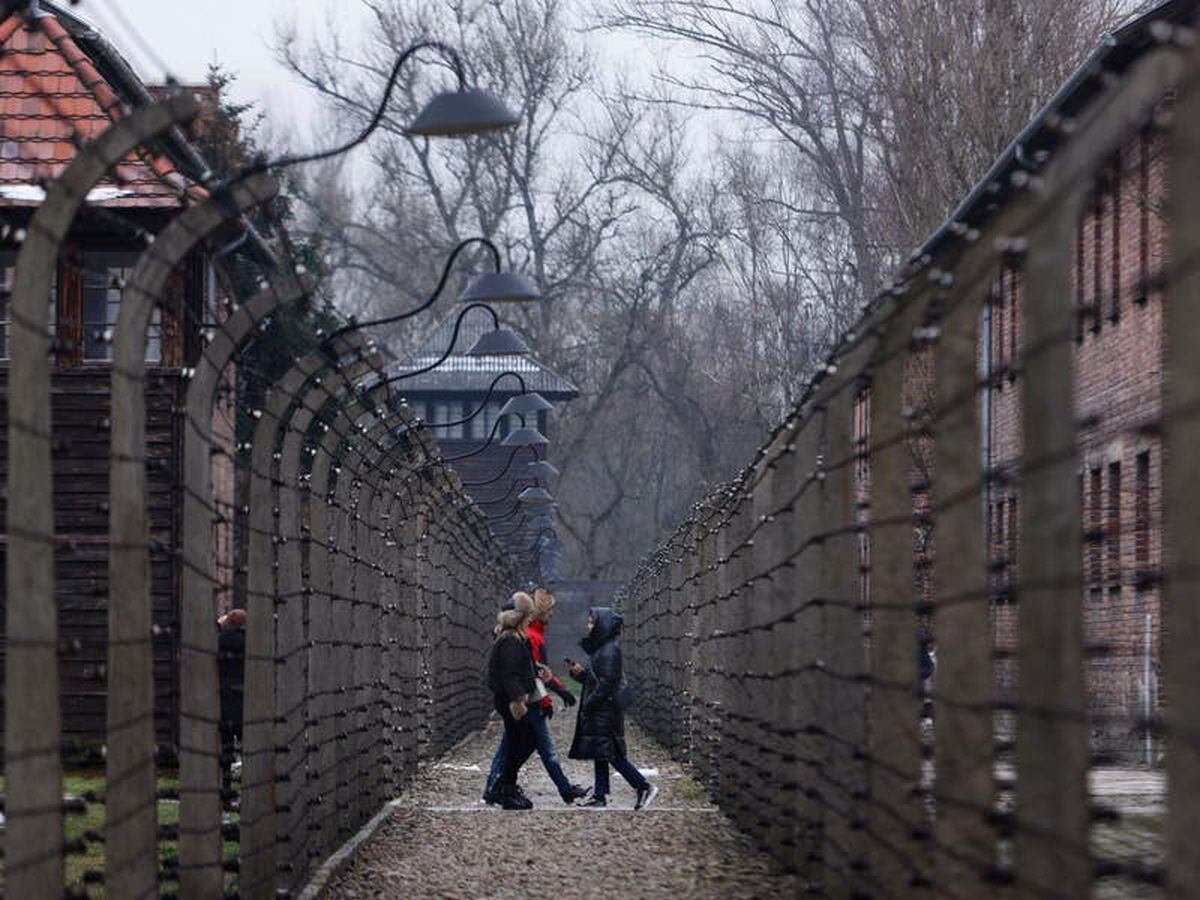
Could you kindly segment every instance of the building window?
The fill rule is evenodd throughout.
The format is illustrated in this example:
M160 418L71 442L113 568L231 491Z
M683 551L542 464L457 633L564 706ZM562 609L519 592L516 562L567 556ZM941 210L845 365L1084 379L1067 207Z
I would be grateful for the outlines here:
M462 403L458 401L436 401L431 404L432 408L432 416L431 420L436 426L436 436L442 439L462 439L464 428L460 421L463 417L462 411ZM458 424L447 427L440 427L452 422L458 422Z
M1009 267L1008 274L1009 298L1009 335L1008 364L1010 368L1010 377L1015 376L1014 366L1018 356L1018 349L1017 332L1019 320L1018 300L1019 296L1019 282L1017 270Z
M10 300L15 270L15 254L5 253L0 261L1 268L0 273L0 358L9 359L10 307ZM53 311L53 303L50 307Z
M992 286L990 297L993 309L992 343L993 347L993 366L996 371L1003 372L1004 366L1004 341L1005 315L1003 303L1003 268L997 280ZM995 385L996 389L1003 389L1003 378L997 380Z
M1121 466L1119 462L1113 462L1108 465L1108 496L1107 519L1105 526L1105 540L1107 551L1108 579L1109 585L1120 586L1122 578L1121 553Z
M492 435L492 431L496 423L501 405L499 401L489 400L476 419L477 426L475 435L480 441L485 441Z
M1122 290L1121 275L1122 205L1122 164L1119 152L1113 162L1110 188L1111 196L1111 305L1109 318L1115 324L1120 317L1121 294Z
M1086 315L1084 278L1086 269L1085 262L1085 242L1084 237L1086 218L1085 214L1084 223L1081 223L1076 233L1075 250L1075 338L1077 342L1082 342L1084 334L1084 320Z
M1103 227L1105 211L1104 206L1105 192L1102 187L1098 187L1096 193L1092 214L1092 288L1091 295L1092 299L1090 312L1092 333L1097 333L1101 329L1103 285Z
M1002 268L991 288L992 328L992 370L1003 375L1008 365L1006 354L1008 342L1004 336L1009 328L1008 312L1004 306L1004 273L1007 269ZM995 379L995 390L1004 390L1004 377Z
M1090 470L1087 484L1086 513L1087 529L1085 542L1087 563L1087 580L1090 585L1098 585L1102 580L1102 502L1101 498L1102 486L1102 474L1099 466Z
M81 327L84 361L112 361L112 342L120 307L122 291L137 259L137 253L83 253L81 312ZM161 309L155 306L148 331L145 361L156 365L162 361L162 330Z
M0 359L9 359L9 342L11 334L11 294L14 286L16 251L0 251ZM57 288L57 273L52 280L48 298L48 332L53 336L56 330L57 309L55 299Z
M1139 581L1147 574L1150 567L1150 537L1151 527L1150 504L1150 454L1148 450L1138 454L1136 459L1134 513L1134 555Z
M1137 199L1139 216L1138 235L1138 285L1134 301L1143 305L1148 299L1149 284L1150 228L1151 222L1150 173L1151 135L1149 129L1142 129L1139 142L1138 191Z

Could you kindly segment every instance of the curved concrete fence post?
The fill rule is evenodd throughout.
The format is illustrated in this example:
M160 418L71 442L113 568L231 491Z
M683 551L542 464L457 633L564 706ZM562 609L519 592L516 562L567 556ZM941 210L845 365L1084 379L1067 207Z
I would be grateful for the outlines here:
M145 430L145 356L150 319L171 274L198 246L221 227L275 195L278 186L267 176L256 176L191 207L173 219L139 259L122 293L112 347L110 463L109 632L107 711L108 718L106 860L106 885L117 896L138 896L157 889L156 816L154 760L152 625L149 529L146 489ZM180 771L179 882L184 897L212 897L222 892L220 825L217 650L210 583L197 583L199 573L185 565L182 574L185 594L180 609ZM185 495L184 517L197 514L211 521L211 510L198 511Z
M353 760L352 749L353 695L346 692L352 676L352 621L354 612L352 579L351 486L353 479L338 466L334 483L329 491L330 510L328 540L330 550L329 583L329 629L327 634L329 670L329 694L332 731L332 798L333 820L330 824L331 847L344 841L353 822L351 795L355 786L351 771Z
M363 557L359 544L347 555L345 534L359 541L366 532L383 531L373 520L373 503L390 492L398 502L404 496L386 483L396 471L380 472L384 464L397 450L412 451L407 442L398 441L389 447L381 440L398 426L411 426L411 412L406 408L389 411L386 402L386 383L370 390L354 404L338 409L336 418L319 446L310 487L313 497L329 496L330 460L342 458L333 495L338 524L331 532L330 545L337 551L330 590L331 601L350 605L351 639L335 641L331 690L341 691L351 683L358 693L350 707L354 722L344 722L337 743L335 787L338 811L351 811L354 824L364 821L381 801L384 778L371 782L371 771L383 764L380 739L371 740L369 733L374 727L373 710L384 703L371 688L380 681L379 654L384 639L371 640L370 628L378 629L380 604L370 598L371 574L377 565ZM375 424L366 432L358 420L374 417ZM417 444L428 460L428 442ZM345 825L340 831L353 830L354 825ZM338 716L345 719L344 709Z
M1192 461L1200 434L1200 418L1186 412L1200 408L1200 360L1194 350L1200 340L1200 324L1195 299L1200 293L1200 274L1191 261L1200 242L1200 203L1195 176L1200 152L1200 89L1194 76L1199 65L1194 58L1183 81L1175 111L1173 140L1171 229L1173 243L1165 307L1167 314L1167 383L1171 386L1168 396L1164 483L1173 486L1164 499L1165 534L1175 537L1167 546L1162 614L1164 689L1170 701L1164 710L1170 744L1165 764L1171 792L1166 825L1167 896L1186 896L1200 885L1200 860L1195 852L1195 835L1200 832L1200 744L1195 737L1200 726L1200 653L1200 606L1196 601L1200 585L1186 536L1195 535L1200 524L1200 474Z
M333 424L326 431L316 449L309 488L312 501L313 554L311 561L314 603L321 604L310 617L315 633L311 644L318 671L309 689L316 695L314 718L318 723L317 728L319 794L334 807L325 813L320 828L323 843L330 850L339 837L336 812L352 807L350 796L357 786L349 774L351 713L337 710L335 696L348 683L353 664L351 641L335 638L339 613L347 607L353 612L353 593L343 590L352 575L350 545L345 539L349 528L350 486L353 480L344 460L341 467L347 477L337 477L334 488L330 486L334 458L339 458L339 448L361 437L344 407L337 408ZM374 406L352 401L351 407L361 416L374 411Z
M373 502L385 506L375 513L380 528L375 534L377 564L369 584L370 592L366 626L370 634L378 635L378 642L367 648L374 658L366 664L378 673L369 700L376 712L367 724L378 729L379 738L366 763L369 770L382 773L374 781L369 803L378 808L388 797L397 795L405 774L405 763L399 740L398 710L391 693L397 681L403 678L403 669L397 665L393 649L402 635L400 618L411 613L400 600L405 589L402 565L402 534L406 510L410 505L396 467L402 467L406 474L416 467L425 464L425 460L415 458L417 448L404 439L399 439L372 463L375 469L387 464L385 495L374 495ZM394 433L394 420L388 419L376 424L369 437L377 441L381 430ZM412 423L409 410L401 409L396 416L404 426ZM401 700L406 698L402 690L396 697Z
M388 724L390 713L382 692L385 686L384 657L392 615L398 610L395 603L386 605L387 618L383 620L385 605L377 594L381 575L399 587L398 560L393 571L384 573L376 555L363 560L361 552L357 553L353 600L355 637L354 658L355 683L360 694L355 705L359 718L355 731L358 737L352 750L358 771L357 818L364 821L383 799L385 784L395 785L395 759L381 750L382 743L394 743ZM412 449L405 440L386 445L382 440L399 426L412 426L411 412L406 408L390 411L384 402L386 385L379 386L350 407L339 411L339 420L364 437L352 444L343 464L339 484L343 484L347 473L359 482L357 517L361 532L381 538L392 537L391 544L399 546L393 517L404 501L394 464L383 470L397 452L411 453ZM368 732L376 726L374 710L379 710L379 726L385 729L383 738L370 739ZM327 436L321 451L329 456L337 452L332 436ZM373 417L375 423L364 435L359 419ZM386 765L392 766L391 778L371 774ZM387 503L387 512L376 515L376 503Z
M322 858L333 846L325 840L324 830L334 824L334 817L322 808L331 795L325 788L324 748L330 724L326 711L332 702L326 693L329 616L327 516L323 497L313 486L326 462L319 454L313 456L307 491L309 498L308 583L301 588L301 544L298 533L299 505L284 510L286 499L297 496L302 477L301 458L309 428L322 408L341 391L379 367L378 358L361 360L331 374L317 376L331 364L330 357L319 350L301 359L279 382L284 388L277 401L287 408L284 396L298 402L283 437L278 457L278 482L280 502L279 595L286 598L302 590L307 599L307 617L302 604L285 602L279 616L277 658L281 660L276 699L287 737L281 769L304 786L291 791L286 831L280 824L276 834L292 843L287 857L285 887L292 888L306 875L310 860ZM251 494L251 507L264 500ZM308 753L308 745L320 748L316 754ZM257 618L250 612L248 623Z
M381 576L382 541L398 492L392 483L394 475L379 468L397 453L407 451L407 443L401 440L388 445L383 440L399 424L408 425L407 412L397 411L376 422L348 456L342 468L353 475L358 491L354 512L356 546L353 603L354 684L357 690L355 735L351 751L355 762L357 792L352 800L356 805L355 821L366 821L383 801L385 784L390 780L380 774L385 762L382 747L389 737L383 727L387 717L382 712L384 624L382 617ZM356 419L358 410L351 408L347 415ZM374 415L370 410L361 410L361 415Z
M315 820L310 827L318 839L314 857L320 857L332 851L337 843L339 803L344 797L341 760L344 743L337 693L344 683L341 668L345 648L338 637L337 616L342 598L339 585L346 578L348 555L337 539L345 531L340 521L341 512L328 486L334 457L324 449L339 438L337 430L327 430L320 441L312 447L312 467L309 482L309 517L311 532L309 566L310 575L309 642L309 717L313 730L311 743L315 748L315 771L311 778L316 790ZM369 372L361 365L344 376L340 374L327 384L326 399L351 385ZM285 465L292 454L285 450Z
M211 459L213 440L212 415L223 372L255 334L260 323L273 313L310 295L315 285L311 279L293 277L269 286L236 307L228 319L222 323L204 352L188 386L184 440L184 489L182 531L184 562L181 603L185 607L207 602L214 582L212 548L213 493ZM265 857L271 857L264 863L273 874L275 864L273 854L249 852L267 843L273 850L274 835L265 843L261 833L263 817L262 797L273 807L274 794L248 790L249 785L264 784L274 788L274 771L262 768L267 754L247 752L248 746L264 746L273 741L274 650L259 647L255 641L260 631L247 631L246 665L264 689L246 697L242 785L244 794L239 825L242 857L238 880L256 882L263 877L254 867ZM251 546L255 542L252 525Z
M58 640L53 503L48 299L61 244L90 189L120 160L166 131L193 118L200 107L191 95L180 95L155 105L137 109L80 150L62 177L47 186L46 198L33 217L17 261L10 310L12 334L9 370L6 582L7 586L5 688L9 697L20 696L22 703L5 703L5 774L6 780L5 889L10 897L45 898L62 896L62 821L61 724L58 667Z
M311 420L311 412L302 409L303 426L294 429L291 414L304 387L334 363L330 355L316 350L297 361L267 392L252 441L249 488L247 582L247 666L245 674L245 723L271 721L271 728L246 728L244 754L274 778L246 778L242 802L256 813L242 841L253 839L253 845L241 845L247 870L238 886L244 897L275 898L277 880L290 889L305 873L305 865L297 862L297 855L307 852L307 780L305 746L306 649L306 589L301 577L302 566L298 449L286 466L281 446L291 436L297 447ZM351 332L334 348L337 355L360 353L366 341ZM280 845L288 845L287 855L281 853Z

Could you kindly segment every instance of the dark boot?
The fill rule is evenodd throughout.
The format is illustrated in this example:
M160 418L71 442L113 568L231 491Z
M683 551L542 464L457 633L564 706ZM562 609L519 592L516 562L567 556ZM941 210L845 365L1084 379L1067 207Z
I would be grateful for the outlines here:
M571 785L569 793L562 798L564 802L569 805L574 804L576 800L581 800L587 798L591 794L592 788L588 787L587 788L577 785Z
M496 792L499 797L499 804L503 810L528 810L533 808L532 802L522 794L515 785L498 785Z

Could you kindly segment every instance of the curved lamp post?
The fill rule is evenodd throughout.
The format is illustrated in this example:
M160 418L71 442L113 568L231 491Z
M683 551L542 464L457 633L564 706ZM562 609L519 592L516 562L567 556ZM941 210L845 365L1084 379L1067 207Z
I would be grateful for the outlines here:
M360 132L344 143L330 149L304 154L290 154L252 164L236 176L235 181L261 171L328 159L342 154L365 142L383 121L402 68L418 52L424 49L435 49L449 61L457 77L458 90L438 93L430 100L405 130L407 135L429 137L464 137L483 134L512 127L519 123L519 118L509 110L501 100L489 92L467 86L464 66L458 54L451 46L435 41L423 41L411 45L398 56L387 79L384 94L368 122Z
M477 481L464 481L463 485L468 488L479 487L494 483L502 478L507 474L516 458L517 454L523 450L528 450L533 457L529 465L541 461L539 457L539 445L528 445L525 447L517 447L513 449L506 464L502 470L494 476L489 478Z
M445 289L458 256L468 247L478 244L488 250L492 256L495 272L476 275L471 278L459 299L472 304L481 303L515 303L532 302L542 299L542 295L536 284L526 276L516 273L502 271L502 261L499 250L492 241L484 237L472 237L459 242L452 250L447 258L437 284L428 298L417 306L393 315L362 323L356 322L352 317L348 324L334 331L328 339L333 339L351 330L394 324L411 318L425 311L435 304Z
M526 426L522 415L522 425L511 432L501 440L500 445L514 448L543 446L549 443L549 439L536 428ZM486 441L479 447L470 451L452 456L443 456L443 462L451 462L458 461L479 455L493 444L500 425L500 418L498 417Z

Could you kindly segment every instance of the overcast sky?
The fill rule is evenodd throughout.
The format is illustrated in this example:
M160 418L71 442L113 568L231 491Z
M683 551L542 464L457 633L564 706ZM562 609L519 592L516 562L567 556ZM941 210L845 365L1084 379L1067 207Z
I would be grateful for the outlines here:
M347 11L355 23L359 20L359 4L349 0L133 0L82 0L71 10L95 24L129 60L145 81L163 81L165 67L181 81L203 81L209 64L216 61L239 76L233 94L237 100L255 100L277 125L294 124L299 135L308 135L315 108L306 90L292 83L275 61L271 48L277 23L294 21L306 36L323 25L331 8Z
M70 11L94 23L117 49L123 53L146 82L164 81L167 71L183 82L203 81L210 63L217 62L238 76L232 95L237 101L254 101L267 113L270 131L277 137L292 137L296 148L321 140L316 105L310 93L290 79L273 57L276 28L282 23L294 23L303 39L324 33L332 19L343 35L354 35L368 20L358 0L80 0ZM659 54L649 52L647 42L627 36L607 35L593 43L604 65L644 71Z

